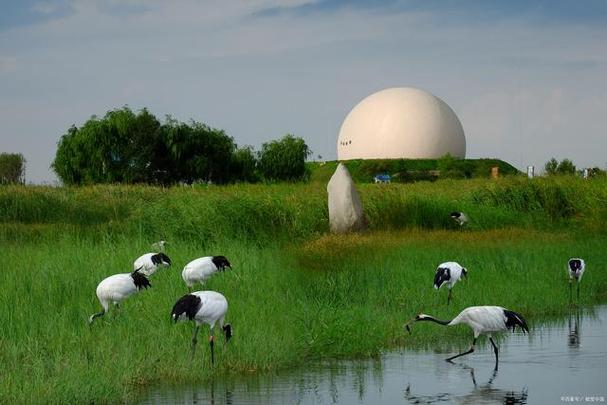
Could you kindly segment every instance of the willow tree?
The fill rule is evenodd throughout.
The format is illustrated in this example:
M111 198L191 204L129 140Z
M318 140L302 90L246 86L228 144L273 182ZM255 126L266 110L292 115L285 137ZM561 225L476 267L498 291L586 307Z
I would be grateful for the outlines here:
M259 153L258 166L263 177L268 180L285 180L289 181L300 180L304 178L306 174L305 162L311 152L303 139L287 133L283 138L263 144L262 149Z
M23 184L25 181L25 165L26 161L23 155L19 153L0 153L0 184Z

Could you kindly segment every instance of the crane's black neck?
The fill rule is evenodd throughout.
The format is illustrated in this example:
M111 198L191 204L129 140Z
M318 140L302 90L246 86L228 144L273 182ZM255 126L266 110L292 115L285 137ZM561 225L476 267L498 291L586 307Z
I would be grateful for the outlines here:
M440 320L428 315L421 315L423 316L418 316L416 319L416 321L430 321L443 325L447 325L452 321L450 320Z

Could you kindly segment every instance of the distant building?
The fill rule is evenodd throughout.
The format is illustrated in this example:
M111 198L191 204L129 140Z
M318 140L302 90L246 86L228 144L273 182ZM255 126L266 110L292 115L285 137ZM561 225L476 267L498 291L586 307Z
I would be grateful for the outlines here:
M402 158L421 159L432 159L439 158L447 154L457 158L465 158L466 142L462 125L453 110L439 98L425 91L409 87L403 88L389 88L370 95L357 104L346 117L340 129L337 145L338 160L361 159L398 159Z

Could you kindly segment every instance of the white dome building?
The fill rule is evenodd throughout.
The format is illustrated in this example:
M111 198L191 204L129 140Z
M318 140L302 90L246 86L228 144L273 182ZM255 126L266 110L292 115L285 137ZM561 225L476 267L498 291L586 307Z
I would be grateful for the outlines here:
M420 159L429 159L440 158L448 153L457 158L464 158L466 149L465 135L461 123L451 108L439 98L427 92L411 87L390 88L375 93L365 98L352 109L343 122L338 136L337 149L338 160L361 159L397 159L401 158Z

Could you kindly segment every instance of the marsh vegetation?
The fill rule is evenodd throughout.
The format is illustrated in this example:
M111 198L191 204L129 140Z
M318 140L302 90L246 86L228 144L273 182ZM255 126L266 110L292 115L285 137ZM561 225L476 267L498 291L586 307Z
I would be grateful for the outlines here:
M523 312L532 326L568 309L567 258L574 256L585 257L588 266L583 282L580 306L607 302L606 252L607 181L561 177L547 179L451 180L405 185L361 185L360 191L371 229L361 235L329 236L324 184L250 185L159 188L140 186L101 186L74 188L9 186L0 188L0 233L4 263L0 276L0 325L0 402L111 402L135 399L145 387L162 382L192 384L219 375L233 375L295 367L311 360L378 356L382 351L397 347L418 348L441 346L446 335L467 347L470 333L465 327L440 331L418 327L410 337L403 329L403 323L422 310L446 319L468 305L497 304ZM228 318L235 331L228 348L218 341L215 367L211 369L208 351L200 350L192 363L188 354L191 325L170 323L170 311L176 299L188 291L179 276L184 264L195 257L225 254L234 270L210 279L204 287L224 293L230 303ZM133 260L159 239L168 239L167 253L173 261L173 267L154 274L151 288L125 301L121 307L90 328L85 320L100 307L94 293L97 283L107 275L130 271ZM469 271L469 280L456 285L450 307L445 306L446 292L431 289L435 265L448 259L462 263ZM471 219L466 229L460 231L447 214L455 209L465 211Z

